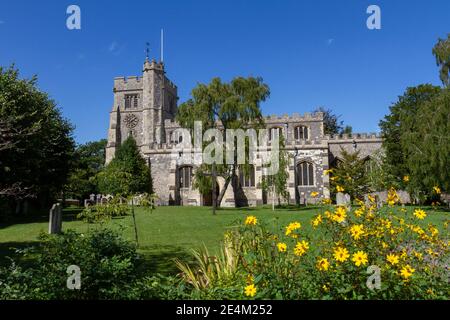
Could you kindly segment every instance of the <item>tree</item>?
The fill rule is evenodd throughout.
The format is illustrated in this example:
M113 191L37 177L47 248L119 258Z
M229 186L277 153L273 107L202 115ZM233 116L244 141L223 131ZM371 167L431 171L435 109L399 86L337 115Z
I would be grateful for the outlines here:
M205 132L208 128L219 128L220 125L223 129L235 129L262 128L264 124L263 118L260 107L260 103L266 100L270 94L268 86L264 84L261 78L248 77L250 78L236 77L229 83L224 83L218 78L214 78L208 85L200 84L192 90L192 98L179 106L176 118L182 127L193 130L194 126L194 121L201 121ZM226 190L231 182L236 200L236 196L239 187L237 173L238 166L237 159L237 153L235 149L234 162L231 164L217 164L217 174L224 178L225 182L224 186L220 192L216 202L220 205ZM211 165L204 164L196 171L196 178L203 176L206 171L211 172ZM205 177L200 181L213 185L210 177Z
M316 113L319 112L323 113L324 130L324 134L329 135L336 135L342 133L343 129L343 122L338 119L342 116L335 115L331 109L327 109L323 107L319 107L312 111Z
M440 78L444 86L450 86L450 81L449 77L450 69L450 34L448 34L447 39L441 39L439 38L437 43L433 48L432 52L436 59L436 63L440 69Z
M408 155L405 150L403 140L404 134L408 132L415 132L421 123L420 117L418 111L421 104L430 101L440 93L441 88L427 84L414 87L407 88L405 94L399 97L398 101L390 107L390 114L386 115L384 119L380 121L380 127L382 131L383 142L383 146L386 152L386 162L388 174L396 178L399 185L402 185L403 177L411 175L407 162Z
M279 166L279 170L277 174L269 176L264 176L262 183L262 189L266 192L271 192L272 186L275 194L272 196L277 197L278 205L281 205L281 199L289 202L289 193L287 188L289 176L288 165L289 167L289 155L285 148L285 138L281 134L279 144L279 154L271 154L279 159L277 159Z
M152 180L150 170L146 163L144 158L141 155L134 138L130 135L117 150L113 159L97 176L98 183L98 187L101 193L116 195L129 195L139 193L153 193L152 186Z
M361 198L368 190L368 184L366 172L366 165L365 160L359 157L360 152L358 151L352 153L341 148L341 155L342 159L338 163L337 167L333 169L332 175L330 179L331 181L331 188L333 192L341 192L348 193L352 199L357 198Z
M410 173L409 190L420 190L431 198L433 195L433 187L437 186L444 191L450 191L450 89L444 89L438 94L433 96L433 98L420 104L416 113L415 119L410 118L406 119L412 128L412 122L415 123L414 130L410 130L402 132L401 141L401 146L407 156L405 158L405 163Z
M103 169L105 161L105 149L107 141L106 139L102 139L102 140L90 142L78 146L75 151L72 162L73 162L68 182L65 187L66 196L82 200L87 198L92 193L96 194L99 192L96 180L96 175Z
M62 115L55 103L47 94L39 90L36 85L37 77L35 76L28 80L19 78L19 71L12 66L6 69L0 67L0 197L12 204L27 198L37 199L40 207L46 207L61 190L67 179L69 168L69 164L74 148L74 142L72 137L73 127Z
M344 134L346 134L351 135L353 131L352 126L347 125L342 129L341 133Z

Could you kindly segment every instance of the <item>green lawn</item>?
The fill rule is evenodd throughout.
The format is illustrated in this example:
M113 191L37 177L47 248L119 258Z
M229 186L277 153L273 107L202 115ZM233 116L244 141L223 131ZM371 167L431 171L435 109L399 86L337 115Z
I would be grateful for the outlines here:
M272 222L279 225L284 225L294 220L300 221L305 228L310 228L309 222L312 216L318 212L318 207L291 207L273 210L269 207L218 210L216 216L212 215L210 207L171 207L159 207L151 213L136 209L136 216L138 228L139 244L139 252L143 254L149 263L150 267L156 271L164 273L175 271L172 259L176 257L186 260L190 258L189 249L201 247L203 243L213 252L217 249L223 237L224 231L234 226L238 220L242 222L246 215L250 214L255 215L258 219ZM22 248L36 241L40 232L46 232L48 227L47 215L29 220L23 220L0 224L0 261L6 261L5 257L13 253L12 247ZM67 209L64 213L63 229L73 229L84 233L91 228L98 228L100 224L88 224L75 219L76 210ZM114 219L104 224L122 231L126 238L134 241L134 232L131 215L123 218ZM437 211L426 210L429 214L426 223L431 222L441 227L444 220L450 218L449 212ZM414 210L410 206L408 210Z

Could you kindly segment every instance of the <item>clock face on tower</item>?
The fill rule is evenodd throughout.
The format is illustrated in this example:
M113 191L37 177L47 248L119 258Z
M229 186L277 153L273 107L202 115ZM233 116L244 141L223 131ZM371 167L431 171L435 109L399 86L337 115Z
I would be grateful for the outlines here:
M137 126L139 120L136 115L132 114L125 115L124 122L127 128L131 128L129 129L136 127L136 124Z

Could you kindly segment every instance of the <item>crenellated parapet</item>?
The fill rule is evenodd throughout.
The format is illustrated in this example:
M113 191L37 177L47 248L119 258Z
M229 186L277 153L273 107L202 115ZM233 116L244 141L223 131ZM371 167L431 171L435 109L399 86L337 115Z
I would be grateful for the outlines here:
M353 141L369 141L378 142L382 141L382 137L381 134L377 133L351 133L353 134L348 134L328 135L324 135L324 140L326 140L330 143L345 143Z
M298 113L294 113L291 115L286 114L282 115L272 115L266 116L264 120L267 124L278 123L289 123L304 122L319 121L323 121L323 114L322 112L312 113L307 112L302 115Z
M127 77L118 77L114 78L114 87L113 91L115 92L119 91L132 90L142 90L143 86L143 84L142 77L136 76L129 76Z

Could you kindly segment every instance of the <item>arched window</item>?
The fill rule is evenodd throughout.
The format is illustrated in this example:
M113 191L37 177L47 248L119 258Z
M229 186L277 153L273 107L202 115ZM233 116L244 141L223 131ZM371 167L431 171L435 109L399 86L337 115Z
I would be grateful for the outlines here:
M192 184L192 167L190 166L184 166L180 168L179 169L179 175L178 173L179 184L180 188L191 188Z
M254 187L255 185L255 169L253 165L250 165L249 171L247 176L244 174L243 170L239 170L239 180L242 187Z
M273 141L271 140L275 137L275 133L278 132L278 137L282 137L280 136L284 133L283 132L281 127L273 127L269 129L269 141Z
M312 163L308 162L302 162L297 165L297 182L299 186L314 186L314 167Z
M295 140L308 140L309 135L308 134L308 127L304 126L296 126L294 130L294 136Z

